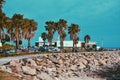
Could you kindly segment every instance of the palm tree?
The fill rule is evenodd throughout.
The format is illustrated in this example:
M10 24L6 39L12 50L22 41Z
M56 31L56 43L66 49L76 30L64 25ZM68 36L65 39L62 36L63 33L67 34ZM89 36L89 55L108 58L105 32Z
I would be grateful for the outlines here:
M3 39L5 39L5 31L4 33L5 26L6 16L2 11L1 9L0 11L0 41Z
M37 24L38 26L37 22L33 21L35 20L24 19L24 22L22 28L22 36L26 39L28 40L28 50L30 47L30 42L31 38L33 38L35 34L35 32L37 29Z
M85 47L85 43L83 41L81 44L81 49L84 49Z
M41 35L42 40L43 38L44 44L43 46L45 46L45 42L47 38L47 33L45 32L44 31Z
M6 3L5 2L5 0L0 0L0 11L2 8L2 4Z
M89 35L86 35L84 38L85 43L89 43L90 39L91 39Z
M13 15L11 20L12 20L11 22L11 26L9 30L11 34L11 36L13 36L15 40L16 44L16 49L20 48L19 47L19 41L22 40L23 36L22 38L22 33L23 19L23 15L19 14L15 14Z
M65 31L67 28L67 21L63 19L62 20L61 18L57 24L57 29L58 33L60 36L60 42L61 50L63 47L63 41L65 40L66 36L66 32Z
M5 0L0 0L0 43L2 39L5 39L4 26L4 21L6 16L5 15L2 11L2 6L5 2Z
M11 18L7 17L5 24L5 29L6 27L8 35L10 38L10 42L13 41L14 43L15 39L15 35L14 30L13 23Z
M46 25L45 27L48 32L48 37L47 38L50 46L52 46L52 41L54 33L56 30L55 26L56 24L56 23L52 21L48 21L47 20Z
M89 50L90 47L88 43L89 43L90 39L90 36L88 34L84 37L85 45L86 50Z
M1 40L2 44L7 43L5 42L10 42L10 38L7 33L6 35L5 33L5 38Z
M96 50L97 46L95 43L93 46L92 44L92 49L95 50Z
M78 33L80 32L80 28L79 25L75 24L71 24L69 28L68 26L68 32L70 35L70 39L74 40L73 41L73 51L75 51L75 46L78 42L79 40Z

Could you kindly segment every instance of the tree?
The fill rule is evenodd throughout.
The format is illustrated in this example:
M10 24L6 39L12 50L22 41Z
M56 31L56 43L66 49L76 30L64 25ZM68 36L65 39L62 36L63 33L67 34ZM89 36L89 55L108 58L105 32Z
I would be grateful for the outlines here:
M5 28L7 29L7 33L10 39L10 43L12 41L16 43L15 39L16 41L14 30L15 30L13 26L14 25L11 18L7 17L5 24L6 24Z
M70 39L74 40L73 41L73 50L75 53L75 46L78 42L79 40L78 33L80 32L80 28L79 25L75 24L71 24L68 28L68 32L70 35Z
M85 45L86 50L90 49L88 46L90 45L88 44L90 40L91 39L89 35L88 34L84 37Z
M2 9L0 9L0 41L3 39L5 39L5 34L4 30L5 28L6 16L2 11ZM1 5L1 0L0 2L0 7Z
M47 38L47 33L45 32L44 31L41 35L42 40L43 38L44 44L43 46L45 46L45 42Z
M62 20L61 18L57 24L57 29L58 33L60 36L60 42L61 50L63 47L63 41L65 40L66 36L66 32L65 31L67 28L67 21L63 19Z
M2 10L2 6L5 2L5 0L0 0L0 10Z
M8 30L10 34L14 39L16 42L16 49L20 48L19 47L19 41L22 40L23 36L22 38L22 33L23 19L23 15L19 14L14 14L12 17L10 24L11 24L9 30Z
M97 46L95 43L93 46L92 44L92 49L95 50L96 50Z
M56 23L52 21L48 21L47 20L46 25L45 27L48 32L48 37L47 38L50 45L51 47L52 45L52 41L54 33L56 30L55 26L56 24Z
M6 42L10 42L10 38L7 33L6 35L5 33L5 38L1 40L2 44L4 44Z
M37 24L38 26L37 22L36 22L32 19L33 20L25 19L24 20L22 28L22 36L26 39L28 40L28 50L30 47L30 42L31 38L33 38L35 34L35 32L37 29Z
M84 38L85 43L89 43L90 39L91 39L89 35L86 35Z
M85 43L83 41L81 44L81 49L85 49Z

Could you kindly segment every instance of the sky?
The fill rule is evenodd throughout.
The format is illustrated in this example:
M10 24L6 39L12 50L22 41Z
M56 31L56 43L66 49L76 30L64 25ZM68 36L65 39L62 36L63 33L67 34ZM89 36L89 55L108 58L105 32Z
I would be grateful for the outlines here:
M34 45L35 41L38 41L38 37L42 34L41 33L45 31L45 27L44 29L45 23L47 21L58 21L59 19L63 19L67 20L69 26L72 23L77 24L79 25L81 30L79 34L79 37L81 41L83 41L85 35L89 34L91 38L91 41L98 43L96 44L103 47L119 47L120 49L120 0L6 0L6 2L3 7L3 12L6 13L7 16L12 17L15 13L19 14L23 14L25 18L34 19L38 24L38 28L36 32L35 36L31 41L31 45ZM27 45L27 41L24 41L23 45ZM67 35L66 40L70 40L69 35L68 37ZM54 39L57 35L57 32L54 37ZM103 41L103 45L102 43Z

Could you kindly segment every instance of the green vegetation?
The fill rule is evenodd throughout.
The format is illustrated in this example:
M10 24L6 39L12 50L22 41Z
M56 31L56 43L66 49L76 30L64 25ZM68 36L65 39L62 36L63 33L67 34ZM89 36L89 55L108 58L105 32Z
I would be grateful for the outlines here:
M15 48L15 46L8 44L3 44L3 45L0 49L9 50Z

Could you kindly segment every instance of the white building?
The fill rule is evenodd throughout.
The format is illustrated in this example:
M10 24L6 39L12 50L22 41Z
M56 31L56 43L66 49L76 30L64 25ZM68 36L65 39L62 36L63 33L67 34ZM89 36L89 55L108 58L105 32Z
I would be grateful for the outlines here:
M72 40L70 41L63 41L63 46L66 47L73 47L73 41ZM81 47L81 41L79 41L77 45L77 47ZM60 47L60 41L55 42L57 43L57 47Z
M63 41L63 47L68 48L69 47L73 47L73 41L71 40L69 41ZM39 41L38 41L34 44L38 47L42 47L44 45L44 42L41 37L39 37ZM60 47L60 41L56 41L51 44L56 47ZM77 47L81 47L81 43L83 43L83 41L81 42L80 40L77 45ZM97 43L94 42L89 42L88 45L93 45ZM45 44L47 46L49 46L49 43L47 41Z

